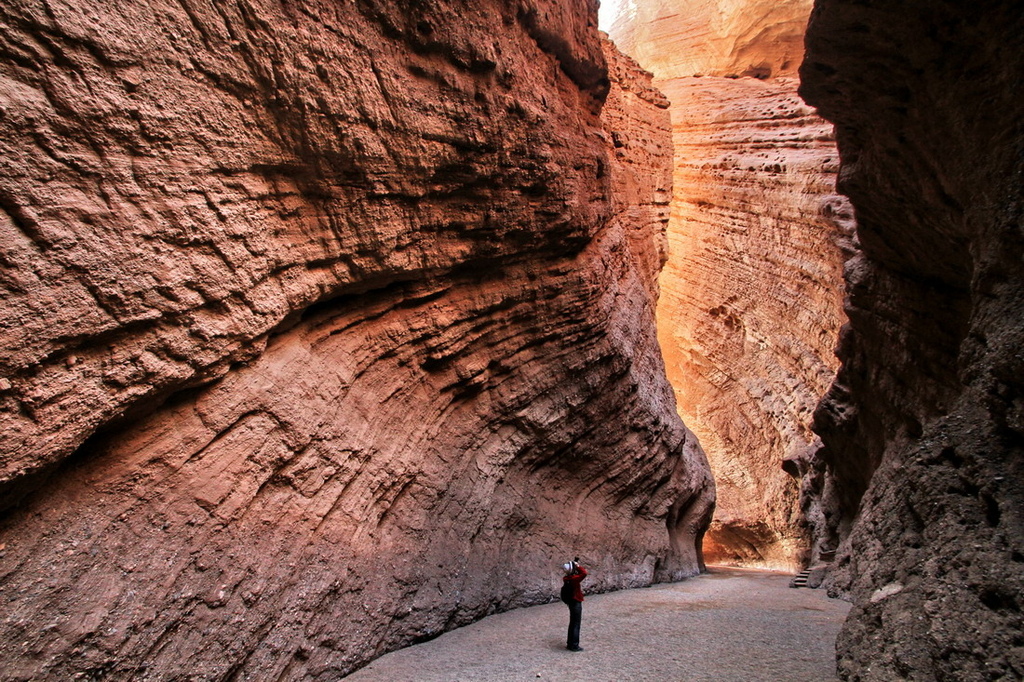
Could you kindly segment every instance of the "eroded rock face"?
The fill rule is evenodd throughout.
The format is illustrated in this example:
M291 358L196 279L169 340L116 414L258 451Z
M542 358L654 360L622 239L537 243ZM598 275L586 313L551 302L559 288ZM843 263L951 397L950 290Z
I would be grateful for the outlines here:
M841 675L858 680L1017 679L1024 676L1021 599L1024 589L1024 362L1024 248L1021 187L1024 176L1024 106L1018 85L1024 69L1024 17L1017 2L854 2L819 0L809 30L801 93L835 123L842 160L840 187L855 206L863 255L847 264L849 330L843 334L840 375L815 417L825 447L819 457L834 479L823 499L832 529L844 539L830 586L854 599L854 607L837 644Z
M662 277L658 314L661 341L683 419L697 431L717 477L718 505L706 548L709 560L792 570L808 560L809 542L800 516L798 479L782 470L787 459L804 475L806 454L816 446L810 429L812 410L835 376L834 346L841 320L841 240L846 237L841 200L833 195L837 157L830 126L799 100L794 79L730 79L705 77L658 81L672 101L676 150L675 199L670 234L670 259Z
M618 47L663 79L698 75L766 78L783 75L794 76L803 56L803 35L813 0L622 0L619 14L609 31Z
M189 383L201 383L258 354L269 333L310 303L489 258L509 260L539 249L551 254L578 251L604 220L607 205L604 184L597 176L605 145L587 130L606 88L599 45L579 25L585 20L546 5L470 9L465 27L439 31L443 11L462 11L462 1L413 10L384 0L346 9L329 4L238 3L221 10L176 3L81 7L72 2L46 13L32 2L6 7L2 204L7 293L3 310L5 389L3 430L9 438L0 481L8 481L61 460L99 426L124 414L127 408ZM531 47L539 60L529 93L500 51L522 58Z
M844 198L834 195L838 158L831 127L798 98L796 77L749 78L691 77L692 72L737 73L737 60L752 59L773 63L772 71L783 71L777 56L784 47L798 62L801 50L771 37L805 23L810 4L652 2L639 3L632 18L627 11L613 29L614 38L649 60L643 65L656 71L656 84L672 102L675 166L669 259L660 281L659 334L682 416L698 435L716 474L717 510L704 547L708 561L794 570L811 559L811 529L821 526L819 509L810 504L801 512L797 476L820 486L808 463L818 441L810 429L814 407L827 390L838 366L833 351L842 321L842 261L852 248L853 217ZM742 37L755 33L764 39L763 45ZM759 33L751 28L753 20L764 22Z
M10 679L68 678L78 673L117 679L166 679L183 672L206 679L333 679L381 652L501 609L550 599L560 558L574 552L587 560L597 590L695 574L714 496L703 452L676 416L654 333L654 277L663 259L669 129L663 103L627 61L606 63L594 24L595 4L440 2L428 6L367 0L359 3L119 3L118 7L19 3L3 7L0 211L4 265L2 418L4 516L0 523L0 583L8 599L0 629L0 654Z

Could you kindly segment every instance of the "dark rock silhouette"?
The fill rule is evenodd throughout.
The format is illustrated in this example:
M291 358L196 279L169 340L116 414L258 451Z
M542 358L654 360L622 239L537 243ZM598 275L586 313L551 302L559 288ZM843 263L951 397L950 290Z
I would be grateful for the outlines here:
M825 443L814 466L821 470L816 497L826 517L828 541L841 540L830 590L852 597L854 607L837 643L841 675L856 680L1018 679L1024 676L1022 596L1024 587L1024 336L1024 239L1021 234L1024 178L1024 101L1020 89L1024 65L1024 19L1019 2L857 2L818 0L808 31L801 94L835 125L842 161L839 188L855 206L862 254L846 264L848 326L841 337L839 377L816 412L816 429Z

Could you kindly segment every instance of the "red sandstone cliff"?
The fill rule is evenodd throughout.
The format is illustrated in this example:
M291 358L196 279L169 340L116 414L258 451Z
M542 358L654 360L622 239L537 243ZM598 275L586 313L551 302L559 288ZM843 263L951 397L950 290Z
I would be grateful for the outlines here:
M674 198L669 233L669 260L660 280L659 335L683 420L697 433L715 472L718 503L705 548L709 561L794 569L807 561L810 538L806 528L823 524L816 503L800 508L800 483L782 470L787 459L794 475L809 475L807 459L818 443L810 429L813 409L833 379L837 365L834 349L842 319L842 246L851 247L852 218L843 198L834 195L838 157L830 126L799 99L794 71L802 54L802 33L811 3L677 1L628 4L612 31L614 40L656 73L655 83L671 100L675 151ZM822 485L820 480L807 476L804 485ZM743 72L761 77L730 78Z
M607 64L593 24L597 8L544 1L403 3L237 2L213 5L182 3L8 4L0 11L0 242L3 270L0 489L0 584L7 599L0 629L0 656L10 679L67 678L77 674L115 679L333 679L379 653L500 609L550 598L556 564L570 551L587 558L598 590L694 574L714 492L703 455L677 417L654 334L654 276L662 260L669 133L664 105L628 62Z
M669 374L677 388L680 414L696 430L715 470L719 504L706 548L709 560L794 569L807 560L808 541L799 512L799 483L782 469L788 459L798 468L817 442L810 430L812 410L831 382L836 368L834 346L841 320L841 254L837 242L845 236L830 211L843 203L833 195L837 158L830 127L798 99L795 79L772 80L699 78L658 82L673 102L676 149L676 196L670 240L670 259L661 279L659 326Z
M803 35L813 0L622 0L618 16L609 31L619 48L634 57L661 80L699 75L767 78L782 75L795 75L803 56Z
M869 1L819 0L809 27L801 93L835 124L841 157L840 187L856 207L862 255L847 266L849 328L842 337L840 375L815 416L825 446L814 465L826 468L834 485L820 497L833 531L843 539L831 588L852 597L854 606L837 643L840 674L850 680L980 680L1024 678L1024 517L1024 239L1022 235L1024 159L1024 105L1020 82L1024 67L1024 19L1019 2Z

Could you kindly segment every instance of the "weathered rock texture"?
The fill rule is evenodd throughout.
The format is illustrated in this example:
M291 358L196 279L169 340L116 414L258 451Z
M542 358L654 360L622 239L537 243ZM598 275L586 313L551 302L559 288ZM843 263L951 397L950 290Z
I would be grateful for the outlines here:
M796 74L803 54L803 35L813 0L623 0L619 14L609 31L619 48L636 59L659 78L664 79L697 75L767 77Z
M714 497L704 455L677 417L655 338L653 301L669 190L667 114L662 101L627 61L607 66L594 24L596 3L520 2L186 2L6 4L0 12L0 229L2 233L2 482L5 510L0 526L0 654L6 679L334 679L376 654L494 611L551 598L555 563L574 551L589 561L596 590L682 577L700 570L699 543Z
M669 262L661 277L662 294L658 309L660 338L682 418L697 434L714 469L718 491L716 514L704 547L708 561L793 569L809 561L810 537L807 529L821 524L815 504L801 514L798 481L782 470L785 461L796 476L808 473L807 458L817 441L810 429L814 407L829 387L838 365L833 353L842 317L842 248L852 248L852 217L844 199L834 194L838 158L831 127L798 98L796 77L732 78L721 76L690 77L694 71L722 74L746 71L736 66L743 59L773 64L770 73L792 72L802 53L800 44L777 40L779 35L801 35L811 3L697 3L684 1L639 3L631 23L627 11L612 31L656 72L656 85L671 99L675 150L675 174ZM781 51L794 63L781 64Z
M725 79L704 77L658 82L673 103L677 190L670 232L670 259L661 279L663 293L658 310L661 341L683 419L698 433L716 475L718 506L706 546L707 560L792 569L807 561L808 540L799 505L799 483L782 469L787 459L802 475L804 459L816 440L810 430L812 412L836 374L835 343L842 320L841 253L837 241L846 237L834 208L843 204L834 194L837 157L830 127L798 99L795 79Z
M1024 201L1024 98L1024 15L1018 2L875 1L819 0L809 28L802 94L835 124L842 161L840 188L854 204L863 254L847 267L849 329L842 335L840 376L815 417L825 448L819 455L834 479L826 504L833 530L843 535L853 525L840 550L831 588L849 595L855 604L838 642L840 673L850 680L983 680L1024 678L1024 358Z

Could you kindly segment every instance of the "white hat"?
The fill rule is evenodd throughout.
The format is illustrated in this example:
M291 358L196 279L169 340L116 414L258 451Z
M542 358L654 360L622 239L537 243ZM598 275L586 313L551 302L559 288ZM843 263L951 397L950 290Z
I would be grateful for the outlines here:
M563 565L563 570L567 572L571 571L573 568L572 562L568 562Z

